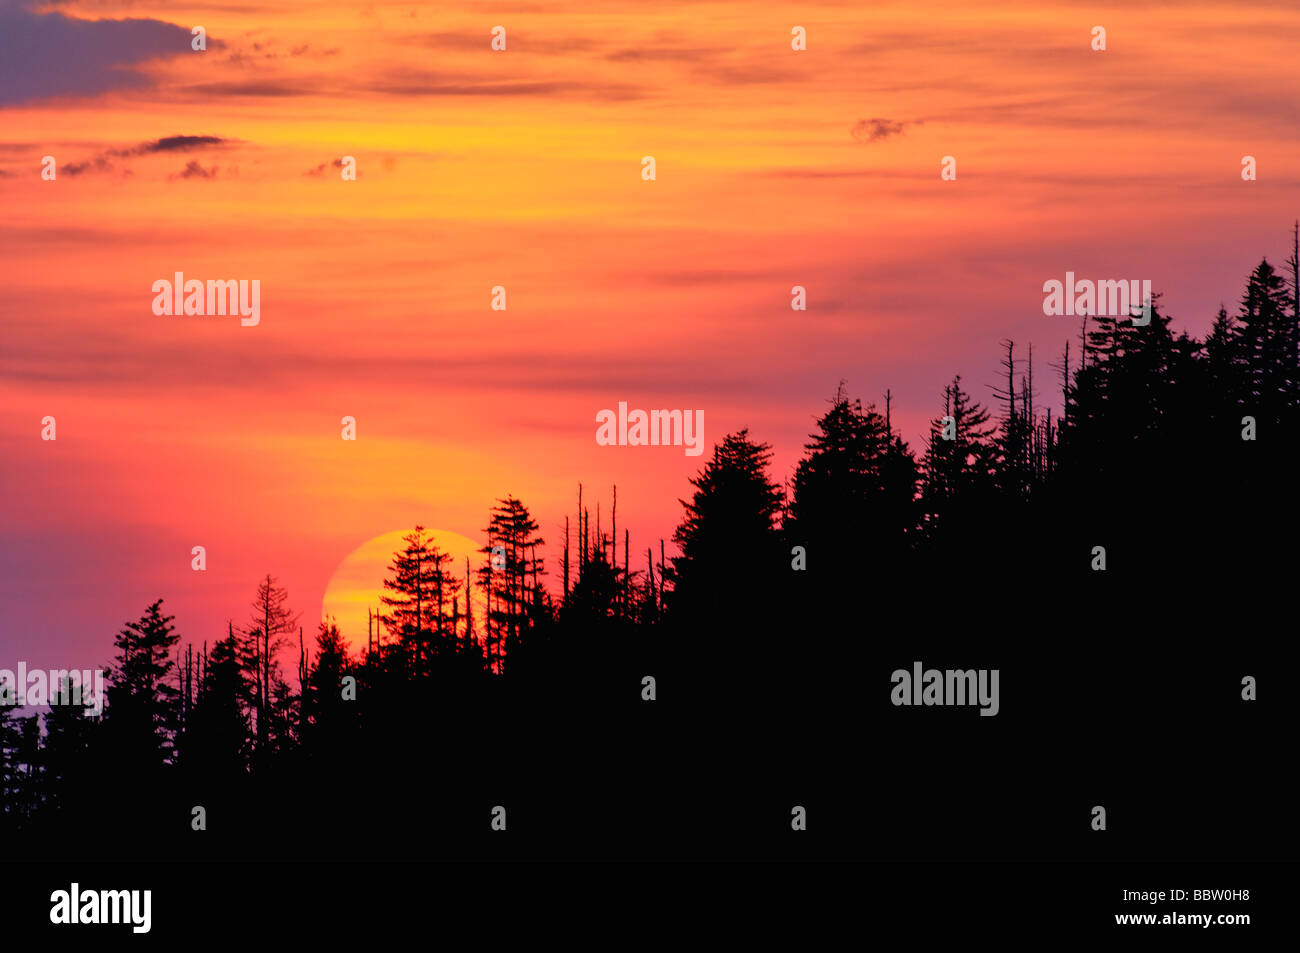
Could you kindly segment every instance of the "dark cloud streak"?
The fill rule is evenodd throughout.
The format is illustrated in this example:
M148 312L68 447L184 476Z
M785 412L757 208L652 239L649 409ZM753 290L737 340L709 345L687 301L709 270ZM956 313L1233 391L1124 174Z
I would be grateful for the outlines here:
M852 127L851 134L855 140L862 142L878 142L897 135L901 135L907 126L917 124L883 118L861 119Z

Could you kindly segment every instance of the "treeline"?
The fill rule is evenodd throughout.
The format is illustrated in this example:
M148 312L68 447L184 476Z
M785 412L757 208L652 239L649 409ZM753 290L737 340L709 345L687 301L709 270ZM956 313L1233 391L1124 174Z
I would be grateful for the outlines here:
M648 659L713 697L732 672L787 672L790 704L808 702L882 622L961 635L1120 616L1118 595L1166 583L1231 585L1291 571L1274 553L1294 544L1294 437L1300 410L1300 266L1294 246L1285 276L1261 261L1233 313L1222 307L1204 341L1175 331L1156 301L1149 325L1115 317L1086 317L1054 363L1049 403L1031 351L1005 341L1004 372L986 407L957 377L944 387L924 446L913 449L894 427L890 394L879 408L837 388L788 481L771 474L771 448L743 430L724 437L696 477L673 540L679 554L666 560L663 543L634 551L627 528L619 538L616 489L607 521L582 498L548 566L538 525L523 501L507 496L491 509L480 564L459 566L417 525L394 556L366 649L354 654L333 619L306 633L277 579L268 575L257 585L247 620L209 641L182 642L160 598L117 634L102 717L65 706L25 716L0 708L0 782L4 824L12 830L102 832L112 816L120 838L159 839L190 828L193 805L222 806L259 830L346 809L374 820L411 797L410 785L491 784L515 761L542 764L534 748L586 730L580 718L605 718L590 706L640 696ZM285 673L280 660L297 656L296 672Z

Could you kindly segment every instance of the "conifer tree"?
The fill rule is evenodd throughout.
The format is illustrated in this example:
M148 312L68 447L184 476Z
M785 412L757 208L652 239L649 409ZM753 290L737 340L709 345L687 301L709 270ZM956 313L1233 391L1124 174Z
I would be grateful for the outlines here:
M783 554L777 522L785 501L781 490L767 475L772 455L770 445L753 441L746 428L725 437L701 472L690 481L696 489L690 502L683 500L684 517L673 536L682 553L671 561L671 607L676 614L699 614L706 620L730 610L735 616L763 614L765 606L775 597L774 584L780 572L789 570L789 555Z
M435 657L449 655L455 651L456 635L450 629L445 611L461 584L451 571L452 557L438 548L423 526L418 525L403 538L403 548L395 553L383 584L388 593L380 598L389 611L381 616L384 625L399 642L407 671L428 675L432 671Z
M315 642L316 652L305 690L304 742L312 753L327 756L353 725L355 705L343 699L343 677L351 673L352 666L347 647L340 633L337 623L332 619L320 623Z
M44 716L45 738L43 744L44 782L50 807L58 810L80 800L91 781L88 770L90 751L97 723L88 699L83 696L80 704L72 704L72 678L65 677L60 687L62 704L53 704Z
M882 566L898 562L910 541L909 534L916 522L914 503L917 479L916 463L906 444L890 432L889 423L871 406L864 409L860 400L850 401L841 382L826 414L821 417L794 475L785 533L791 545L805 545L815 570L825 569L834 574L860 570L864 553L872 563Z
M497 501L490 515L489 525L484 529L488 541L481 551L487 559L479 574L490 604L487 622L494 656L488 663L502 672L507 659L527 642L531 633L544 621L543 596L537 578L545 574L543 562L536 554L537 547L545 542L538 534L539 527L524 504L511 495Z
M1282 277L1264 259L1251 275L1238 314L1239 329L1237 341L1243 364L1244 378L1242 409L1262 421L1281 422L1296 402L1295 371L1297 363L1297 326L1291 311L1291 302Z
M246 637L242 655L243 666L252 686L254 727L257 749L271 746L276 716L276 703L274 697L277 684L283 679L279 664L279 655L289 644L289 636L298 625L298 614L289 609L287 592L269 573L259 582L253 603L250 624L245 631Z
M186 728L181 764L197 774L229 780L245 772L250 751L250 725L244 702L250 689L243 676L239 646L234 634L214 643L199 681L195 704Z
M105 723L110 726L117 749L130 764L144 768L160 765L172 760L179 690L173 685L175 664L170 654L180 639L173 625L174 617L162 615L162 600L152 603L138 621L126 623L114 642L118 654L107 674L109 683Z

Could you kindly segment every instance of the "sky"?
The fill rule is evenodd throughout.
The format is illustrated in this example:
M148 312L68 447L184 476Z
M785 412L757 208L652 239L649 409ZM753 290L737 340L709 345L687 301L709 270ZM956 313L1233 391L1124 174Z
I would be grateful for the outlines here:
M580 483L606 514L613 485L634 553L670 538L703 458L674 447L598 446L596 412L619 406L700 410L706 448L741 426L774 446L773 478L786 480L836 384L880 407L889 388L895 424L917 451L952 375L987 402L1006 340L1034 350L1037 406L1060 408L1055 363L1077 319L1043 315L1043 282L1066 275L1150 280L1176 327L1203 335L1221 301L1232 309L1259 258L1282 262L1300 206L1300 6L1287 2L796 3L338 3L321 0L203 4L0 1L0 667L92 667L110 660L112 635L160 596L186 641L212 641L246 619L259 577L277 575L311 631L330 581L351 553L416 524L479 541L494 499L513 493L533 510L554 561ZM185 277L260 281L260 323L246 328L236 316L155 315L153 282ZM807 311L791 310L792 286L806 287ZM206 547L207 571L190 568L195 545ZM355 417L357 440L341 440L342 417ZM43 417L55 417L57 440L41 440ZM1256 158L1257 180L1242 181L1245 155ZM494 286L506 288L506 310L490 308ZM356 180L342 178L342 156L355 158ZM940 178L943 156L955 159L956 179ZM193 27L205 28L206 50L192 50ZM1106 28L1106 50L1093 50L1093 27ZM806 50L791 49L794 27L805 28ZM505 51L491 49L495 26L505 27Z

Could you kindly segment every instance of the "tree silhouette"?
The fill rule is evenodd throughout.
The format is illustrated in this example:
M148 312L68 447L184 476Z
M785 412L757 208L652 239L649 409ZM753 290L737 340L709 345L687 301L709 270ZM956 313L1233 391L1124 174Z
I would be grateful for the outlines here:
M186 726L182 751L182 764L197 775L225 783L245 773L250 756L250 723L245 706L246 701L251 701L250 692L242 670L240 649L235 636L231 635L213 645L200 681L194 707Z
M488 600L487 634L488 662L495 672L503 672L512 653L517 655L543 620L549 609L543 605L544 593L539 584L539 577L545 575L543 561L536 556L536 549L545 542L537 533L539 527L524 504L512 496L498 500L491 512L489 524L484 530L488 543L481 551L487 558L478 573Z
M394 554L388 577L383 580L384 588L393 594L381 596L381 601L390 610L381 617L386 629L397 639L407 670L425 675L431 672L435 657L444 657L454 653L456 636L448 624L444 608L460 585L451 571L452 557L440 551L422 526L416 526L413 531L403 537L403 548Z
M962 389L959 375L944 390L944 415L931 421L928 445L922 462L923 484L921 499L924 534L933 546L942 540L969 540L983 532L982 519L993 499L996 483L997 449L993 439L995 429L989 426L990 413Z
M783 528L790 544L807 546L811 572L839 575L865 570L864 559L877 569L900 568L917 522L915 501L918 473L914 456L874 407L863 408L860 400L849 401L842 382L827 411L820 419L794 475L789 512Z
M303 700L304 712L304 744L312 754L325 757L339 746L355 727L355 704L343 699L343 677L351 673L352 666L347 649L336 622L332 620L320 622L315 641L316 648L315 657L306 685L306 694Z
M762 604L774 594L771 587L779 572L789 568L789 555L783 553L777 523L785 497L768 476L771 446L751 440L747 428L725 437L701 472L690 481L696 490L691 501L681 501L685 516L673 536L682 553L674 559L670 575L673 585L669 605L674 613L700 616L701 621L713 622L726 611L760 613Z
M289 645L289 636L298 626L298 614L288 609L288 592L268 573L259 583L252 605L251 623L246 630L246 640L242 656L243 666L253 685L255 746L254 754L260 756L260 751L274 747L276 730L283 731L279 723L284 715L277 712L276 689L283 680L278 661L279 654Z
M172 758L178 710L179 690L170 684L175 668L170 653L180 639L173 626L174 617L163 615L161 608L163 600L159 599L151 604L138 621L126 623L114 642L119 654L107 673L109 681L106 721L121 755L131 767L144 771L163 765Z
M21 761L21 743L23 719L16 715L16 701L0 701L0 818L6 828L13 830L23 827L26 819L23 808L27 800L24 793L24 767ZM16 699L17 686L10 686Z
M73 704L72 679L65 676L60 687L62 703L52 705L44 716L43 769L46 800L54 810L80 808L84 801L85 793L93 782L93 776L89 771L89 754L98 725L87 698L83 697L80 705Z
M118 830L135 839L158 817L158 844L174 833L178 805L213 804L233 831L228 850L264 850L291 824L300 849L351 840L401 850L416 837L392 800L420 784L441 811L457 796L479 804L519 777L541 777L540 790L598 751L602 783L642 785L644 764L617 760L623 748L667 759L698 782L754 787L823 770L843 754L827 726L856 722L861 673L938 644L936 653L1037 619L1082 617L1090 627L1142 596L1162 631L1206 610L1207 594L1177 604L1161 594L1204 578L1238 598L1237 582L1270 592L1290 591L1259 580L1294 572L1276 552L1298 532L1291 493L1300 360L1294 290L1265 261L1251 273L1236 315L1221 306L1203 342L1180 332L1154 300L1149 323L1122 316L1089 317L1077 367L1067 344L1060 366L1063 415L1056 421L1034 392L1032 350L1005 341L996 423L956 377L946 386L920 461L893 427L890 391L882 414L838 386L794 465L788 498L770 476L772 449L741 429L720 441L694 477L674 537L676 557L639 548L633 561L626 518L620 560L617 507L587 509L580 485L576 528L567 519L558 612L545 585L544 541L528 508L512 495L495 501L484 533L483 565L459 579L422 525L406 535L386 574L382 622L394 638L354 661L336 622L321 622L312 652L301 650L298 696L275 661L296 620L270 574L259 585L251 624L175 664L176 633L159 600L117 636L103 723L70 706L24 717L0 704L0 790L5 828L80 836ZM740 714L753 740L714 744ZM1093 573L1086 560L1097 543L1110 552L1109 573ZM665 705L640 694L647 673L658 677ZM93 779L112 776L111 793L76 796ZM916 620L889 630L903 604L914 607ZM272 803L293 804L290 818L270 816ZM341 695L347 676L358 679L356 700ZM667 789L655 789L646 803L670 805ZM807 569L791 559L794 546L806 547ZM915 739L900 733L893 755ZM552 742L573 737L575 754Z
M1238 313L1238 332L1235 339L1244 373L1244 381L1238 404L1245 413L1253 413L1258 421L1279 424L1288 417L1296 402L1297 326L1283 278L1264 259L1251 275Z

